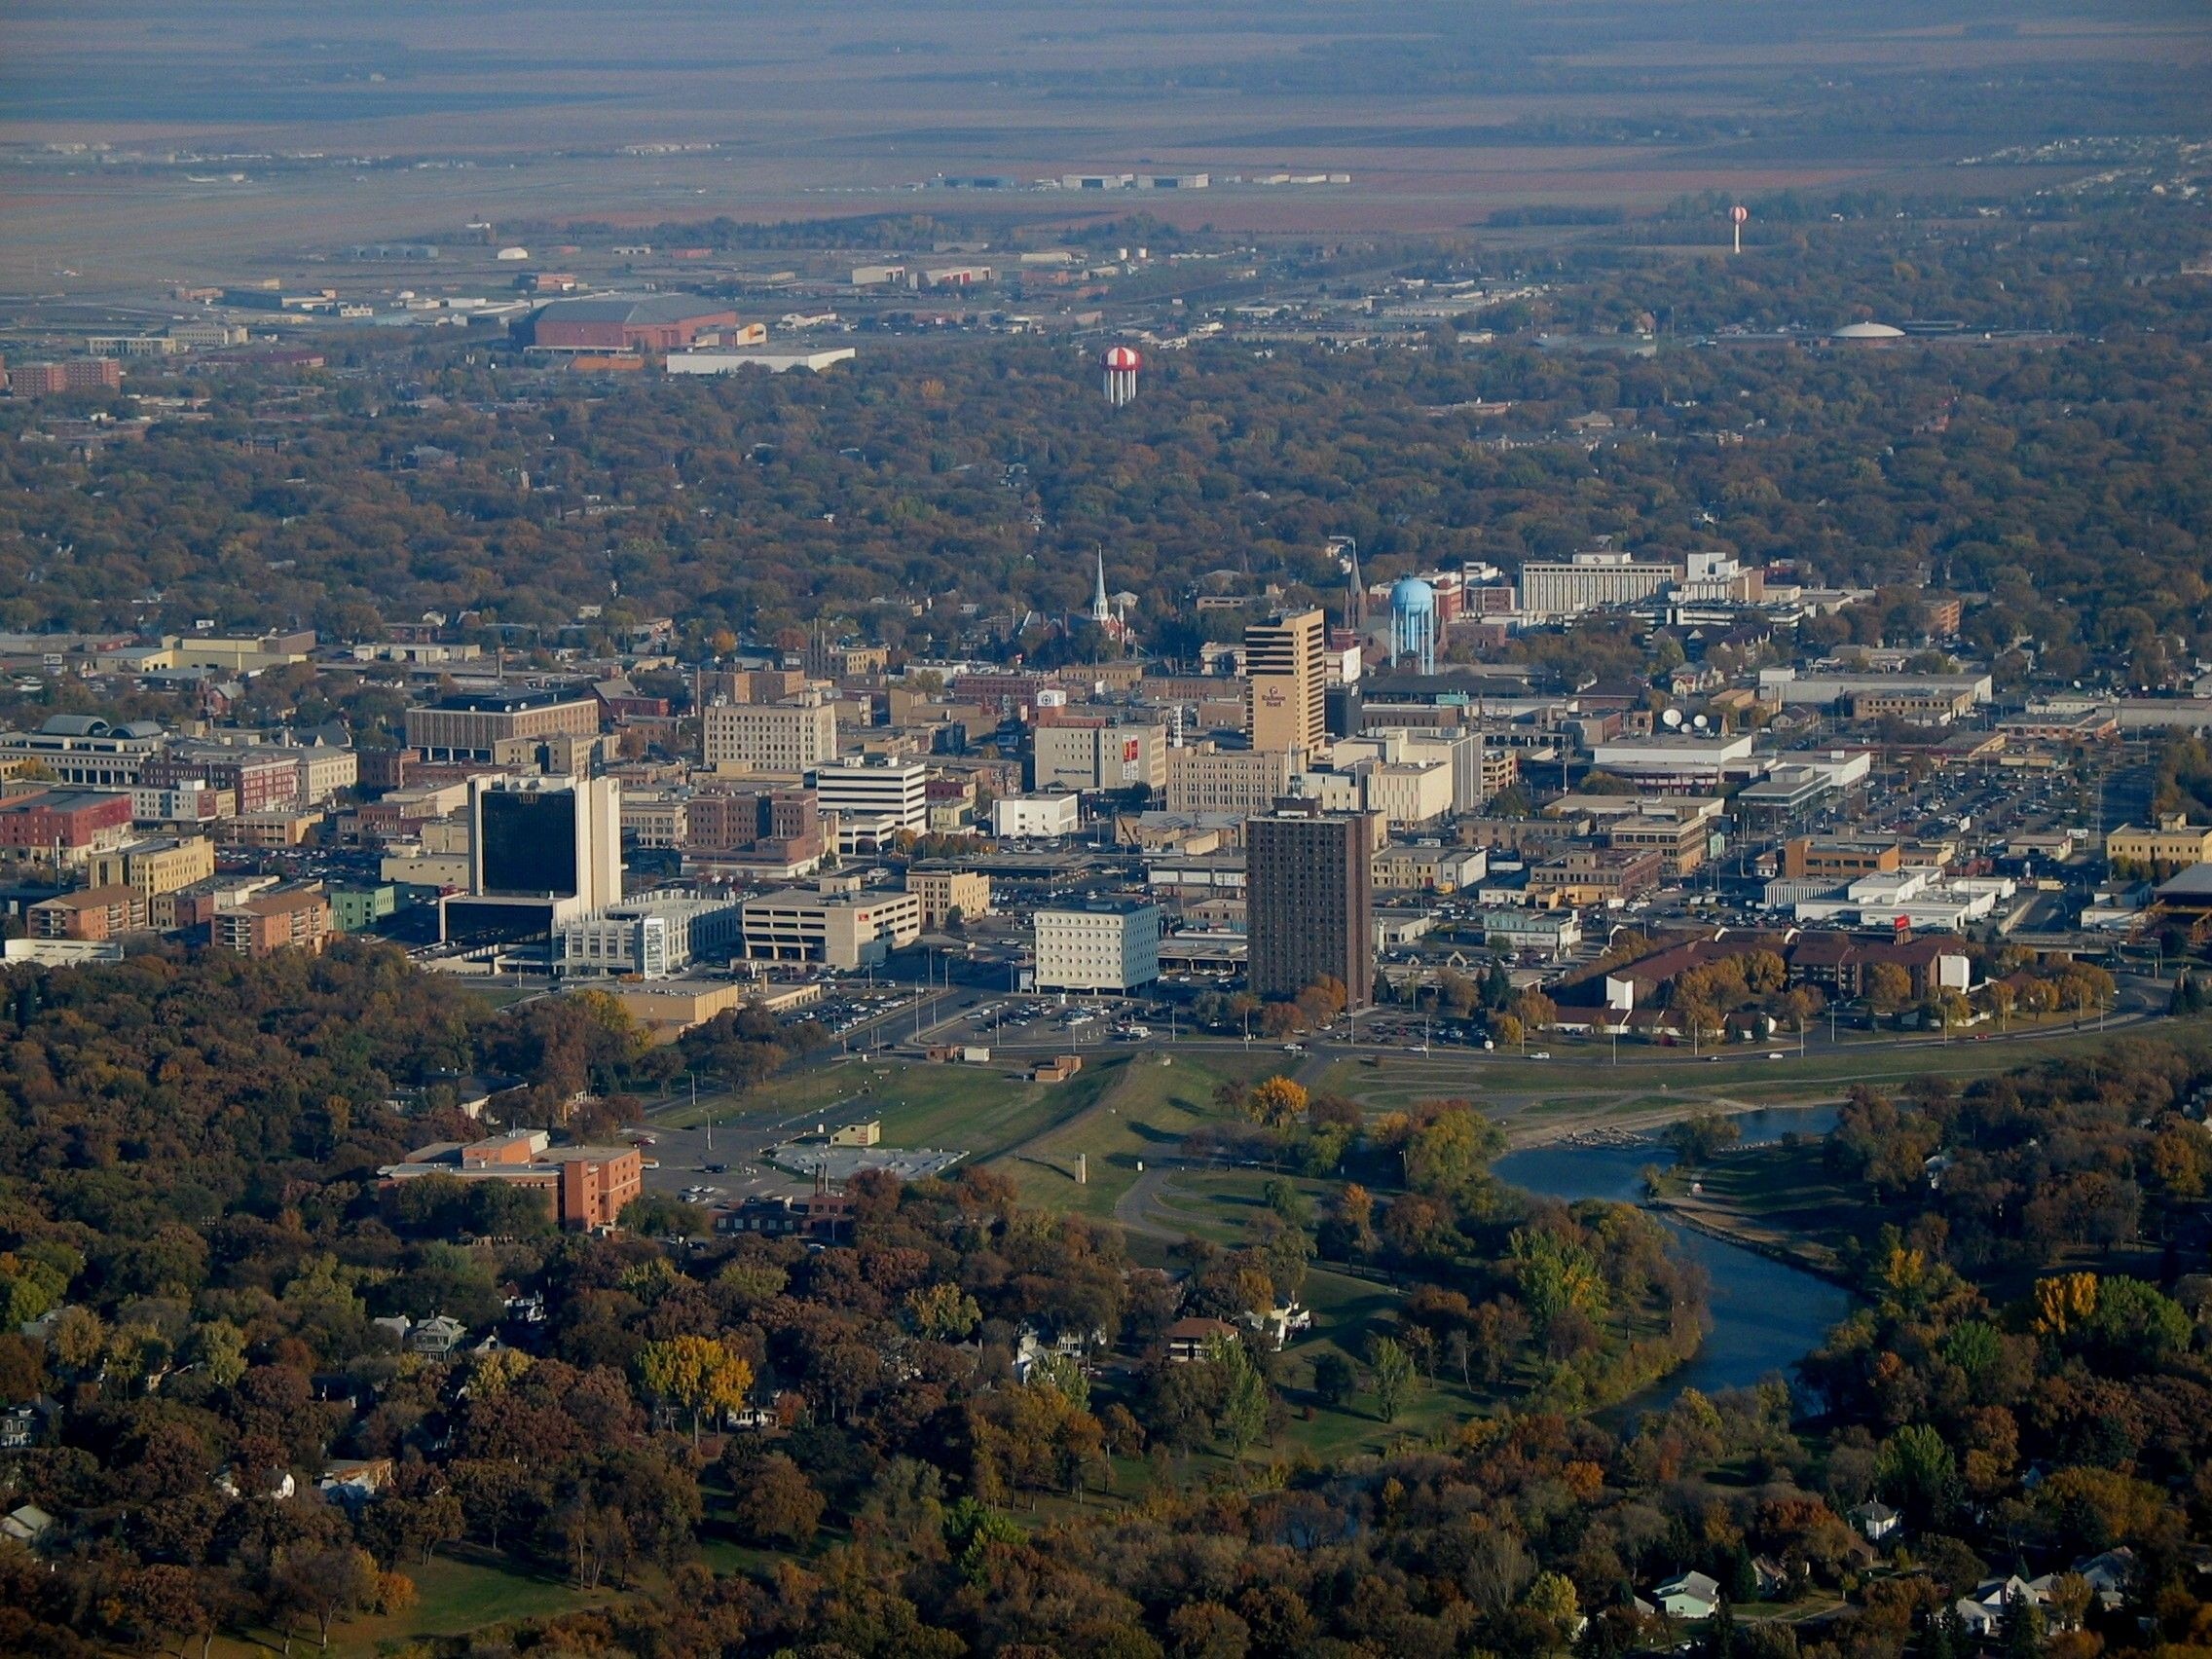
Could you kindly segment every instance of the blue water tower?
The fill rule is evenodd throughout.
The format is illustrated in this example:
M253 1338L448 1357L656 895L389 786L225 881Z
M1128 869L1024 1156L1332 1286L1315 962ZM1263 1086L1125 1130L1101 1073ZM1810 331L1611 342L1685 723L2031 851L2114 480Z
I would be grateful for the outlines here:
M1390 647L1393 666L1402 658L1412 657L1419 673L1429 676L1435 673L1436 597L1433 587L1426 581L1411 576L1400 579L1390 589Z

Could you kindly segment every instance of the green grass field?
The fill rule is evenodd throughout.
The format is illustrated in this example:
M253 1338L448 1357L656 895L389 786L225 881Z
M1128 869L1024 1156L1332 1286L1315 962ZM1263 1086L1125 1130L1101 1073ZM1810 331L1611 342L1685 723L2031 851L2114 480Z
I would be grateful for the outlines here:
M879 1106L885 1144L962 1149L977 1163L999 1157L1088 1107L1111 1084L1111 1073L1091 1065L1062 1085L1042 1085L1003 1074L989 1067L908 1063L901 1069L872 1066L867 1100Z
M416 1607L396 1615L359 1617L333 1627L329 1652L335 1659L367 1659L387 1647L432 1637L462 1635L517 1619L548 1617L619 1599L621 1592L606 1589L587 1594L558 1580L538 1576L498 1555L475 1550L434 1558L426 1567L408 1562L401 1569L416 1582L421 1600ZM211 1651L228 1659L246 1659L281 1648L281 1632L256 1631L251 1641L223 1637ZM294 1630L294 1650L320 1654L313 1623L303 1618Z
M1236 1054L1175 1055L1165 1066L1148 1051L1100 1061L1060 1088L1071 1091L1091 1077L1099 1083L1088 1099L1001 1161L1027 1203L1106 1218L1138 1175L1138 1164L1172 1156L1185 1135L1216 1114L1213 1091L1225 1078L1246 1083L1276 1069L1272 1063ZM1079 1154L1088 1158L1088 1183L1078 1187L1074 1177Z
M2096 1054L2120 1042L2205 1038L2206 1021L2158 1021L2155 1025L2097 1030L2055 1029L2031 1041L1903 1041L1863 1038L1837 1049L1783 1050L1783 1059L1770 1059L1766 1049L1730 1048L1712 1058L1694 1059L1683 1051L1626 1046L1550 1035L1542 1041L1554 1057L1547 1061L1469 1051L1385 1054L1377 1062L1338 1059L1328 1066L1317 1087L1349 1095L1374 1110L1401 1109L1426 1098L1463 1097L1506 1122L1639 1112L1716 1098L1777 1105L1837 1096L1853 1083L1899 1084L1926 1075L1968 1078L1997 1074L2057 1058Z

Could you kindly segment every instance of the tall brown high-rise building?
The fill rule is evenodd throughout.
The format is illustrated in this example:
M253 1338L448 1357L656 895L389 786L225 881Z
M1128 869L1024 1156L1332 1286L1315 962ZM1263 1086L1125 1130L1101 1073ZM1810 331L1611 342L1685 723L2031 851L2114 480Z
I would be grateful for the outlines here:
M1251 991L1263 997L1289 998L1325 977L1341 981L1353 1008L1372 1002L1374 960L1372 864L1376 837L1373 814L1365 813L1329 814L1286 800L1272 814L1250 819L1246 826L1247 866L1248 976Z
M1326 643L1324 613L1318 609L1280 614L1246 628L1246 669L1251 688L1247 729L1254 750L1292 750L1310 757L1325 742Z

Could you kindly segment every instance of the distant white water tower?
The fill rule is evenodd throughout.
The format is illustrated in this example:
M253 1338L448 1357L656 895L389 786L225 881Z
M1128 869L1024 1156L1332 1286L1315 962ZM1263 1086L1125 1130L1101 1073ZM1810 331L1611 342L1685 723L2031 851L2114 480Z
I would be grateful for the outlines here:
M1393 666L1402 658L1412 658L1417 671L1425 676L1435 673L1436 599L1433 587L1426 581L1411 576L1399 580L1390 590L1390 649Z

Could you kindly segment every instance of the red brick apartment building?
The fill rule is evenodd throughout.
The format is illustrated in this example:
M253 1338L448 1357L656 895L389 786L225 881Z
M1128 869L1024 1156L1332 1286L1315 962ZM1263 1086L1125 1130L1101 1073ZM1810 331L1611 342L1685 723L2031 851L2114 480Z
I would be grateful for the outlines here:
M33 395L119 388L122 383L121 365L114 358L76 358L58 362L22 364L0 373L0 384L18 394Z
M218 909L211 920L213 945L252 958L263 958L289 947L320 952L331 931L331 911L326 896L318 890L300 889L254 898L235 907Z
M436 1142L411 1152L403 1162L380 1169L380 1192L388 1196L409 1180L439 1176L460 1181L500 1181L542 1196L560 1227L586 1232L615 1225L623 1208L643 1192L643 1159L637 1148L624 1146L552 1146L543 1130L515 1130L471 1143Z
M129 885L114 884L63 894L29 906L25 917L33 939L100 941L130 932L147 930L149 923L148 896Z

